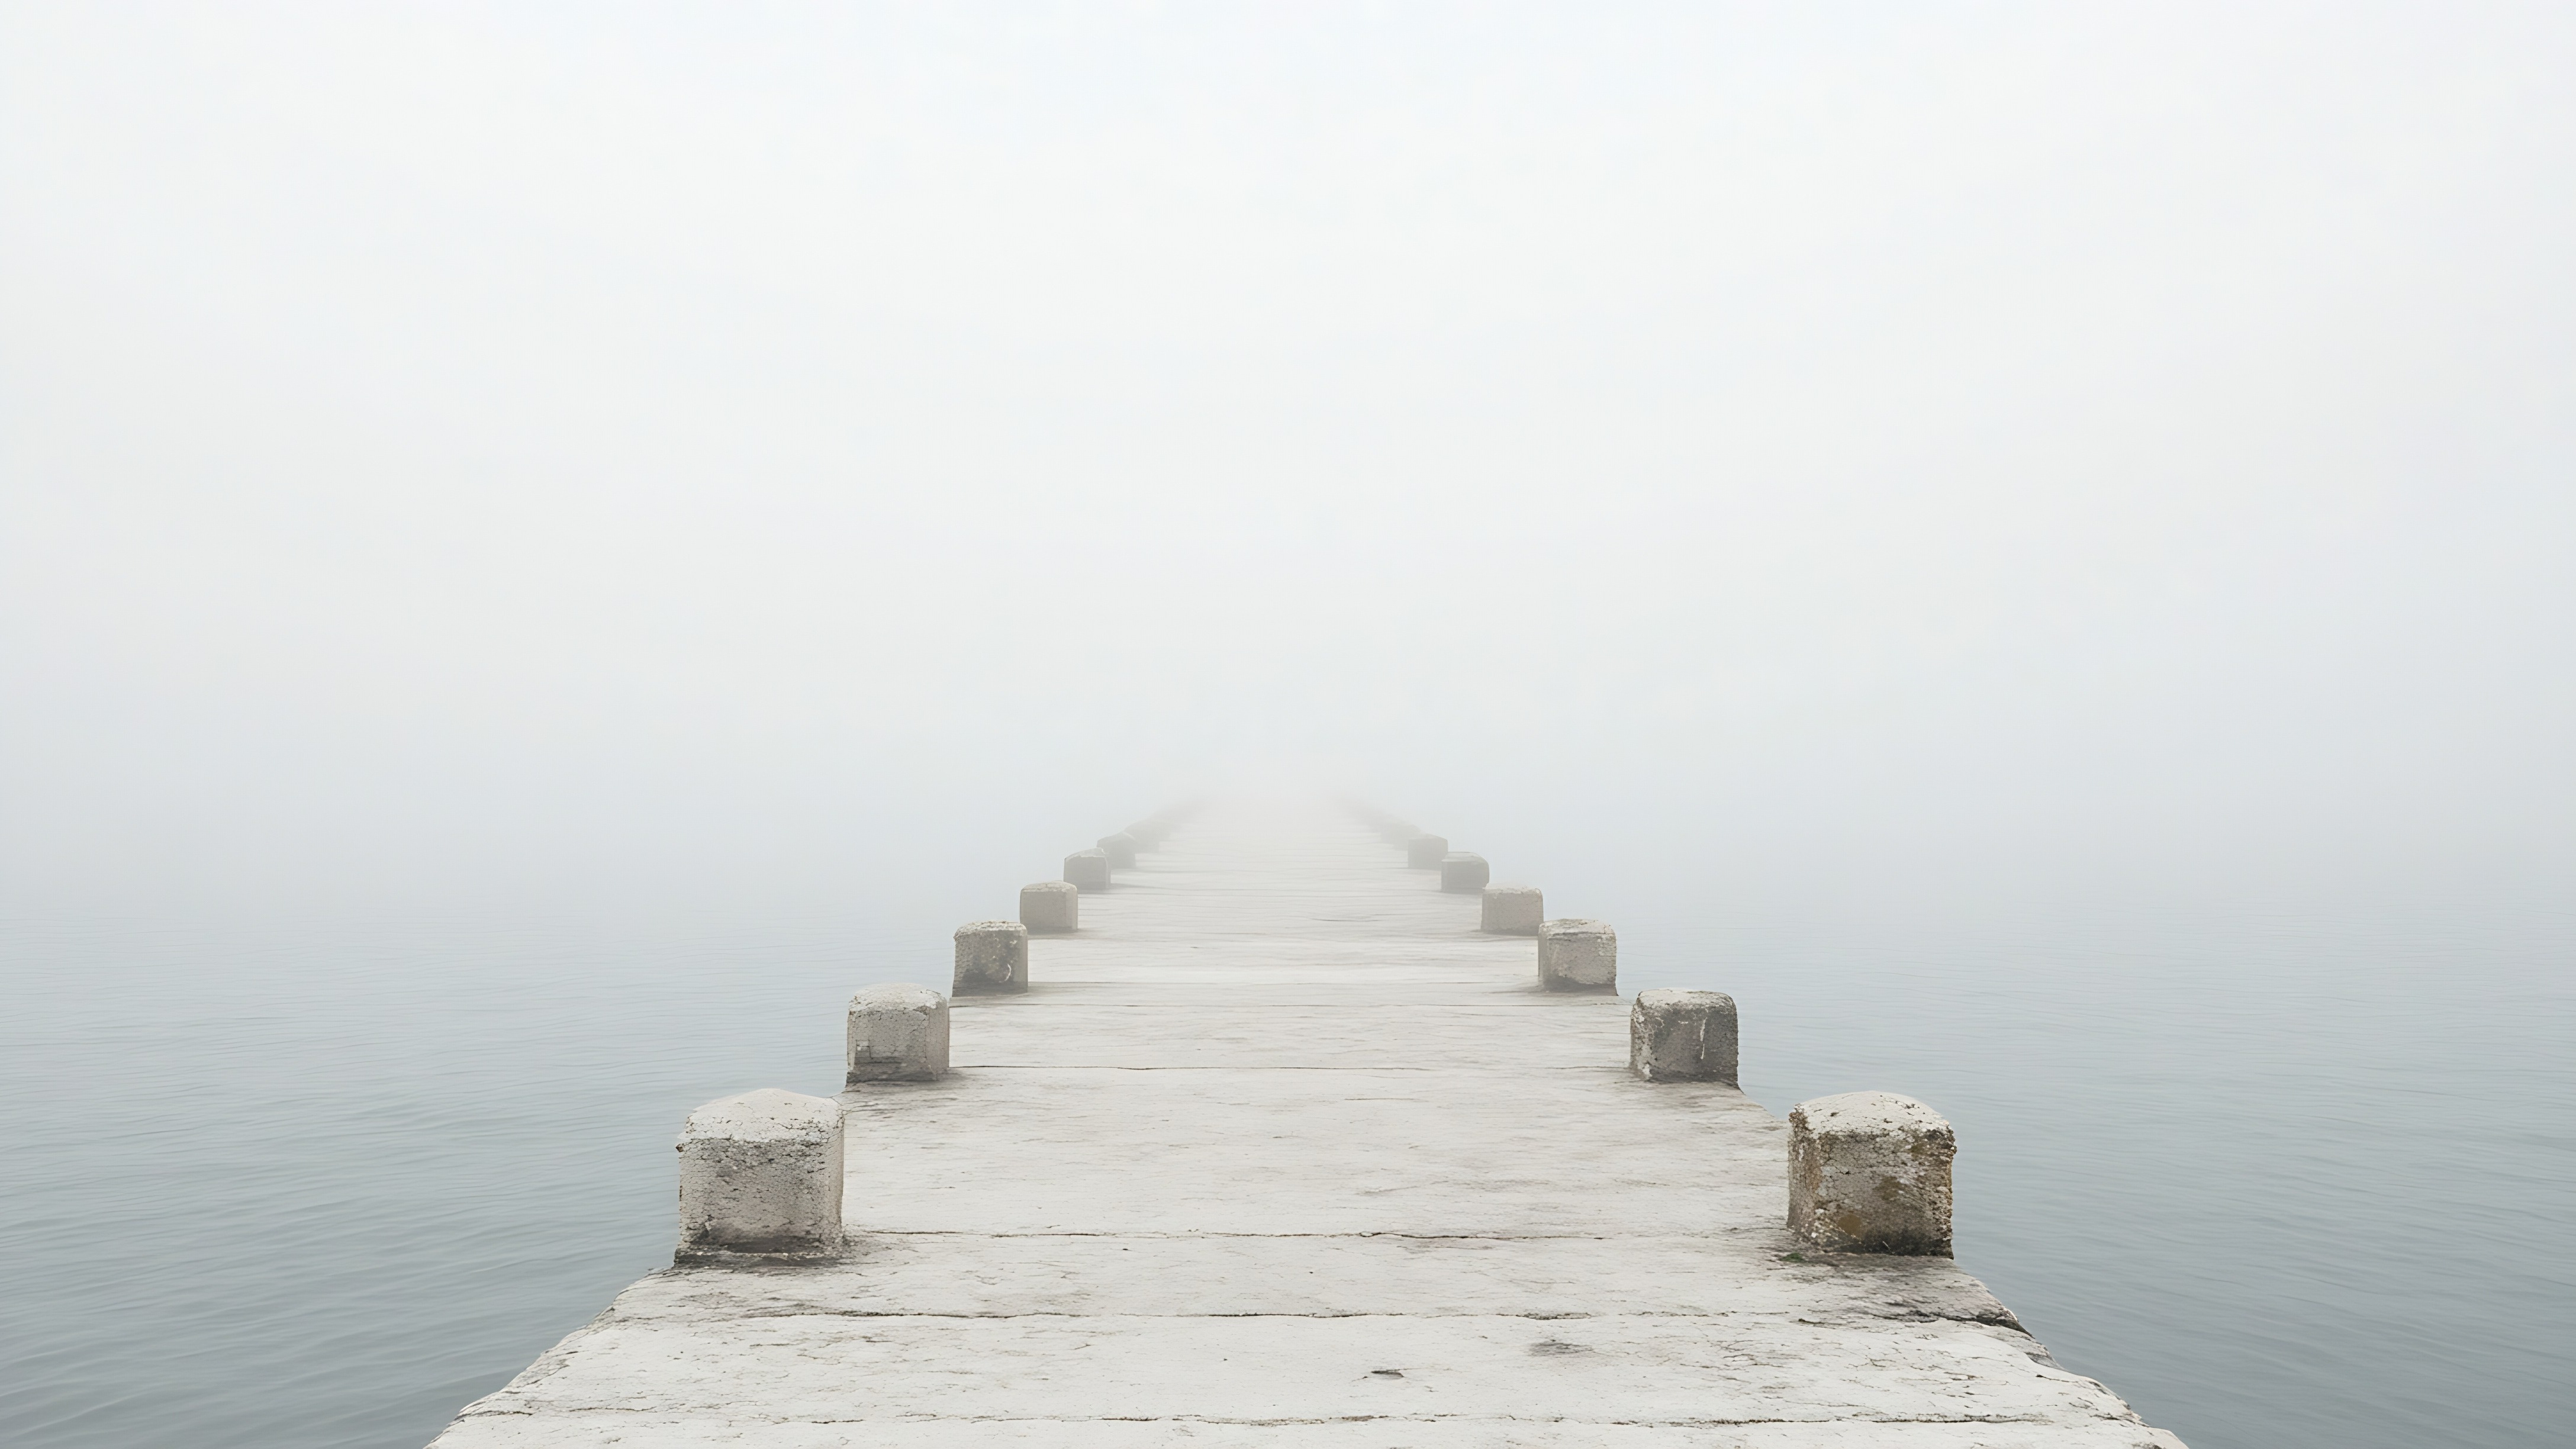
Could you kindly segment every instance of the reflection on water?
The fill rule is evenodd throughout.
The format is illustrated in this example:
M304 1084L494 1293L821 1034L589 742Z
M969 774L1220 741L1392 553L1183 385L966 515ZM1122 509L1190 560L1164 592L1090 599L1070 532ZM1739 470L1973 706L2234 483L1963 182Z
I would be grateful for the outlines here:
M0 1083L13 1114L0 1226L0 1420L24 1446L415 1446L668 1255L674 1130L689 1106L754 1085L834 1090L842 1000L856 983L945 977L948 920L711 923L650 931L481 923L330 923L287 937L237 929L12 923L0 937L9 1001ZM1961 1129L1959 1253L2073 1369L2099 1376L2199 1449L2545 1443L2575 1419L2576 1280L2561 1249L2576 1227L2576 986L2562 922L2470 941L2367 939L2288 927L2149 931L2099 920L1906 944L1629 917L1620 920L1628 986L1701 985L1733 991L1744 1010L1746 1089L1776 1110L1820 1092L1889 1087L1932 1101Z

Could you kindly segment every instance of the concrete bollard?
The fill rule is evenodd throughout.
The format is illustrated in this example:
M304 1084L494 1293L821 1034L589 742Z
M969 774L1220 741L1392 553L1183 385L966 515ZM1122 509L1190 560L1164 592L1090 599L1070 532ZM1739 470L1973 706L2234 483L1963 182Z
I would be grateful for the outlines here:
M1137 838L1130 833L1122 832L1100 838L1096 845L1106 856L1112 869L1131 869L1135 867L1139 843Z
M1019 919L1022 925L1032 932L1047 933L1070 932L1078 929L1080 890L1069 881L1058 880L1029 884L1020 891Z
M1857 1092L1817 1098L1790 1110L1789 1227L1806 1240L1831 1251L1950 1257L1955 1134L1949 1122L1922 1103L1888 1092Z
M945 1075L949 1066L950 1008L948 999L930 988L903 983L862 987L849 1003L846 1039L847 1083L851 1086L880 1081L927 1081Z
M708 1103L690 1114L676 1145L680 1157L679 1194L681 1237L674 1261L684 1262L726 1255L823 1256L842 1247L844 1131L841 1104L829 1099L765 1088Z
M1075 852L1065 858L1063 879L1084 892L1108 890L1111 883L1111 865L1106 852L1096 848Z
M1419 827L1407 822L1390 818L1374 827L1376 832L1386 844L1401 847L1406 846L1413 837L1422 833Z
M1445 838L1428 834L1417 834L1407 841L1407 867L1415 869L1437 869L1448 852L1448 843Z
M1028 983L1029 929L1021 923L1005 921L984 921L965 924L954 933L955 959L952 992L958 994L1025 992Z
M1451 852L1444 855L1440 863L1440 889L1447 893L1471 894L1481 892L1490 879L1490 867L1480 855L1462 852Z
M1128 825L1120 832L1134 839L1137 850L1148 851L1159 850L1168 833L1167 828L1157 822L1139 821Z
M1638 992L1631 1011L1631 1071L1645 1081L1718 1081L1732 1086L1738 1081L1738 1020L1736 1004L1724 993L1691 990L1657 989Z
M1524 935L1536 935L1544 918L1542 892L1536 886L1488 885L1481 892L1480 930L1486 933Z
M1616 990L1616 939L1614 930L1605 922L1583 919L1561 919L1542 923L1537 930L1538 975L1543 989L1554 991L1597 991Z

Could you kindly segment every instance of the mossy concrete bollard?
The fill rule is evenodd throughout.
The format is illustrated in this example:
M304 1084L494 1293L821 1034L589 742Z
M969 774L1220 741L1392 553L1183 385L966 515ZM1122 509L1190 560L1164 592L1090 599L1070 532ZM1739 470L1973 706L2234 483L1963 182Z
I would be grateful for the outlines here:
M786 1257L825 1256L842 1247L844 1133L842 1108L834 1100L763 1088L706 1104L689 1115L676 1145L680 1160L679 1204L681 1233L676 1262L741 1254Z
M1738 1020L1736 1004L1724 993L1694 990L1657 989L1638 992L1631 1009L1631 1071L1646 1081L1715 1081L1734 1086L1738 1079Z
M1544 919L1542 892L1536 886L1488 885L1481 892L1480 931L1494 934L1536 935Z
M953 994L1002 993L1025 992L1028 983L1029 929L1022 923L1007 921L968 922L954 932L955 958L952 986Z
M1438 869L1449 850L1448 841L1443 837L1427 834L1416 834L1406 842L1408 869Z
M1800 1236L1826 1250L1950 1257L1955 1134L1949 1122L1924 1104L1889 1092L1856 1092L1814 1099L1797 1105L1789 1113L1789 1227Z
M1130 869L1135 868L1139 841L1132 833L1122 832L1100 838L1097 847L1104 853L1113 869Z
M929 988L904 983L862 987L850 1000L847 1022L847 1083L852 1086L878 1081L922 1081L935 1079L948 1072L950 1049L950 1010L948 998Z
M1561 919L1542 923L1537 930L1538 975L1543 989L1554 991L1599 991L1616 990L1616 932L1605 922L1585 919Z
M1447 893L1472 894L1480 892L1490 880L1490 867L1481 855L1464 852L1449 852L1440 861L1440 889Z
M1071 932L1078 929L1080 890L1069 881L1058 880L1029 884L1020 891L1019 917L1021 924L1032 932L1043 933Z
M1108 890L1111 883L1111 864L1106 852L1096 848L1075 852L1065 858L1063 879L1084 892Z

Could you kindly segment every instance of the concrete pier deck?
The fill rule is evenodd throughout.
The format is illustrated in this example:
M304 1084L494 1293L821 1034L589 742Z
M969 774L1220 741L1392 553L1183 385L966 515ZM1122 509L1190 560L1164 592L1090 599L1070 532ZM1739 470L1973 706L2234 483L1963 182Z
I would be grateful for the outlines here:
M951 1076L846 1093L846 1257L814 1266L676 1267L645 1278L503 1389L465 1409L437 1449L549 1446L1398 1446L2088 1446L2178 1446L2098 1383L2057 1368L1985 1288L1946 1259L1820 1255L1784 1228L1786 1126L1733 1088L1706 1082L1649 1084L1629 1074L1626 997L1540 992L1529 937L1478 934L1478 908L1354 823L1323 813L1210 809L1081 904L1082 930L1033 942L1028 993L955 1000Z

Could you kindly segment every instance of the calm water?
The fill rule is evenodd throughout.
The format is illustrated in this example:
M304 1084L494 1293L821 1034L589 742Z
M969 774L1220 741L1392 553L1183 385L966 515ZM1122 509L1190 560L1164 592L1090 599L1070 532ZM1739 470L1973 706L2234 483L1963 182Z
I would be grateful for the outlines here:
M14 921L0 935L9 1003L0 1084L13 1108L0 1216L0 1436L25 1446L415 1446L668 1255L675 1125L693 1104L754 1085L834 1089L841 999L858 982L943 976L951 912L915 906L870 921L712 922L652 929L496 922L350 921L277 930ZM2460 941L2255 921L2191 929L2072 921L1899 944L1823 931L1701 925L1623 914L1627 985L1715 985L1736 993L1746 1015L1746 1088L1776 1110L1814 1093L1885 1086L1933 1101L1961 1128L1960 1254L2071 1367L2103 1378L2198 1449L2565 1443L2576 1392L2576 983L2564 921L2503 922Z

